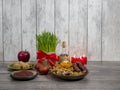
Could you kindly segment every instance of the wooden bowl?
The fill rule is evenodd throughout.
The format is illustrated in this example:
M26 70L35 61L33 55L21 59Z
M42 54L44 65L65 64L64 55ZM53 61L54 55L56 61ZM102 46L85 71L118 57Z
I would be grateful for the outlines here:
M88 69L86 67L84 73L85 74L74 76L64 75L66 76L62 75L56 74L52 72L50 72L53 76L64 80L72 80L70 81L76 80L80 80L84 78L88 73Z
M26 81L26 80L30 80L34 79L37 75L38 73L36 71L32 70L25 70L33 73L33 75L29 76L19 76L13 75L16 73L22 71L22 70L19 71L14 71L10 73L10 77L15 80Z

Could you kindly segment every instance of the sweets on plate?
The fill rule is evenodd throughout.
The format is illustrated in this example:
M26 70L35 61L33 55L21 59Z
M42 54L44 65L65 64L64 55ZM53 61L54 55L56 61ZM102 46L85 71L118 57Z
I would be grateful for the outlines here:
M14 62L11 64L8 65L13 69L29 69L33 67L33 64L29 62L25 62L19 61L21 62Z

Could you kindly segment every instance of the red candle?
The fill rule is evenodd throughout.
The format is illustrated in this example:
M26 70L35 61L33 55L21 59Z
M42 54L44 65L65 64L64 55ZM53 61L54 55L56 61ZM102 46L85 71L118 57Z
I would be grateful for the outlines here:
M86 63L87 65L87 56L83 55L81 58L85 65Z
M71 57L71 61L72 63L77 62L79 62L83 64L83 65L87 64L87 58L84 54L83 56L77 57L73 56L75 57Z
M74 56L75 57L71 57L71 61L72 63L76 62L76 57Z

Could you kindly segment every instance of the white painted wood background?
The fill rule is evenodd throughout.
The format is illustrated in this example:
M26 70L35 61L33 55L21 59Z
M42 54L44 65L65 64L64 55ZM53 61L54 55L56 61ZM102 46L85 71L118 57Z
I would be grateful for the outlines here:
M89 61L120 61L120 7L120 0L0 0L0 61L17 61L17 55L20 50L24 50L26 49L30 52L31 56L31 60L34 61L36 60L36 40L35 35L40 33L45 30L48 31L55 33L59 38L61 41L65 40L68 44L68 51L71 56L75 55L79 56L83 54L87 55ZM60 53L60 49L58 45L57 49L57 53Z

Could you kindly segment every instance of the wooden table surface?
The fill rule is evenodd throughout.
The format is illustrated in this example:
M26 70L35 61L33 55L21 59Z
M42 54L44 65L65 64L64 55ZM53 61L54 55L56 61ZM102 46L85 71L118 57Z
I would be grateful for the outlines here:
M10 72L7 70L6 63L2 64L1 62L0 67L0 90L120 90L120 62L88 62L87 67L89 71L89 73L84 79L77 81L66 81L56 78L54 78L50 75L38 75L35 79L28 81L16 81L12 80L9 74Z

